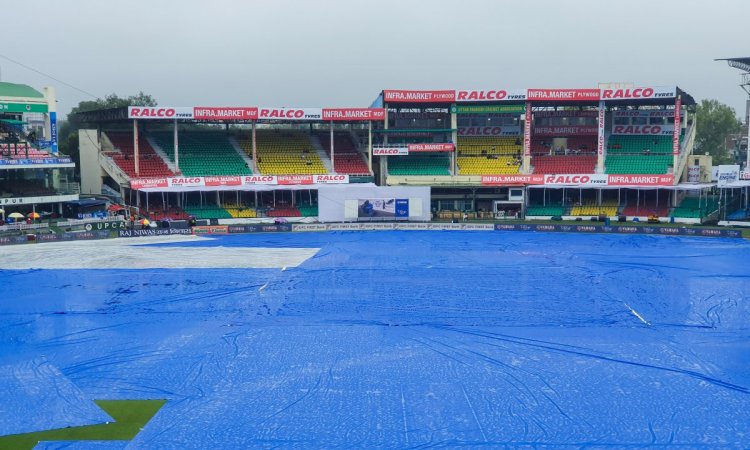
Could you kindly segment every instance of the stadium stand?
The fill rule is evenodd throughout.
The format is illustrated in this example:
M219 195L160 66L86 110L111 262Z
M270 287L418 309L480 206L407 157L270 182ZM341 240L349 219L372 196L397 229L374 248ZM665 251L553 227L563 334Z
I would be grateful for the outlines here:
M522 149L520 137L497 137L459 136L457 144L459 175L508 174L518 173L521 162L520 158Z
M661 217L667 217L669 214L669 207L666 199L661 201L657 204L656 200L641 201L638 205L635 201L630 200L622 210L620 214L627 216L650 216L655 215Z
M200 131L201 132L182 132L179 136L179 170L187 176L251 175L252 171L232 145L225 133ZM149 134L169 156L173 162L175 157L173 136L172 132L154 132Z
M616 200L603 200L600 206L595 203L597 202L585 202L581 205L571 207L570 216L597 216L599 215L614 216L618 215L618 205Z
M261 173L267 175L324 174L328 173L308 135L302 132L294 130L256 130L256 148L257 164ZM240 144L247 149L247 144Z
M443 154L434 156L425 155L417 156L399 156L388 158L388 173L391 175L401 176L430 175L435 176L450 175L450 159Z
M565 156L551 155L534 155L531 163L534 168L533 173L542 174L590 174L595 172L597 157L596 155L569 155Z
M133 133L121 132L105 132L116 151L109 155L113 160L129 177L136 178L133 141ZM154 150L144 136L139 134L139 177L167 177L175 175L160 157Z
M190 217L186 212L179 208L175 207L171 207L163 208L160 204L149 204L149 210L147 215L149 219L154 221L163 220L186 220Z
M19 179L15 179L11 180L7 180L1 183L0 184L0 197L33 197L40 196L55 195L56 191L52 188L45 187L43 182L41 180Z
M354 175L369 175L371 174L362 154L357 151L357 148L350 134L346 132L334 132L334 169L336 173ZM320 140L321 144L330 157L330 132L324 131L319 131L316 134Z
M318 207L319 206L307 203L298 205L298 209L302 217L318 217Z
M688 218L697 218L699 219L707 216L714 212L718 209L718 201L716 197L711 197L700 199L697 197L685 197L679 206L673 209L670 215L671 217Z
M257 210L254 208L239 204L225 204L224 209L234 218L255 218L259 217Z
M16 144L0 144L0 157L8 159L18 160L19 159L43 159L53 157L50 153L44 150L39 149L25 143L20 143Z
M672 138L668 136L637 136L611 135L608 144L607 156L605 163L607 173L616 174L665 174L673 164L672 149Z
M199 219L210 219L214 218L219 219L228 219L233 217L227 210L219 206L211 206L205 205L201 206L197 205L185 206L184 209L187 214Z
M531 205L527 208L526 215L529 216L560 216L565 215L566 207L559 205Z

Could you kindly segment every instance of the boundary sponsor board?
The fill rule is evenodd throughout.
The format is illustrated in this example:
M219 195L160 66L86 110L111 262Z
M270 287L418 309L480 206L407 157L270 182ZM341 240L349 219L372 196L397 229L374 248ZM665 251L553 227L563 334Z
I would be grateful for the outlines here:
M196 226L192 227L193 234L199 235L200 234L229 234L229 227L226 225L208 225L206 226Z
M493 228L497 231L525 231L548 232L572 232L595 233L622 234L651 234L693 236L718 237L741 238L741 231L735 230L699 229L684 227L663 227L641 226L612 226L590 225L524 224L495 224Z
M129 238L136 237L153 236L176 235L189 235L193 233L190 228L179 229L171 228L150 228L148 229L120 229L118 232L118 237Z
M292 225L288 224L253 224L251 225L229 225L227 229L229 234L253 233L262 232L292 232Z
M456 98L456 94L455 90L383 90L383 100L387 103L450 103L454 102Z

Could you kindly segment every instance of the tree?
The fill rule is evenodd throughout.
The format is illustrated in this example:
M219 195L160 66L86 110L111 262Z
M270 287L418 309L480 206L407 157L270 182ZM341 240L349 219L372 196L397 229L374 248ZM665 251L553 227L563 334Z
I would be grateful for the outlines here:
M714 165L722 164L735 163L729 155L725 146L725 140L729 135L740 132L742 125L733 108L718 101L713 99L705 99L697 106L696 115L696 119L697 123L695 145L695 152L702 154L708 152L713 158Z
M90 101L83 101L71 109L67 119L58 123L58 137L61 152L72 157L78 171L80 170L80 158L78 150L78 130L83 124L79 122L74 113L82 112L131 106L156 106L158 103L153 97L140 91L137 95L132 95L128 97L120 97L114 93L98 99Z

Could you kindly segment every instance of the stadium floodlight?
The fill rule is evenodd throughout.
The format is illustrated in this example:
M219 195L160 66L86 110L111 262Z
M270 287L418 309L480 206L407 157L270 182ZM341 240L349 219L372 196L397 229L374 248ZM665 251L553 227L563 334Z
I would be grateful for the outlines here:
M742 70L740 87L750 96L750 57L741 57L739 58L729 58L715 59L715 61L726 61L730 67ZM745 170L750 169L750 102L748 102L746 108L746 125L748 128L748 145L746 152Z

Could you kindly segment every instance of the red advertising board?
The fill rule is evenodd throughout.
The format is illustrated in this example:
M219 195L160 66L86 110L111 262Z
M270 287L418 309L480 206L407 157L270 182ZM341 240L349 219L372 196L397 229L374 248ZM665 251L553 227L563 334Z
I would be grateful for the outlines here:
M500 175L482 175L481 180L481 185L519 185L540 184L544 184L544 175L538 174L502 174Z
M418 144L408 144L408 153L417 152L450 152L454 150L455 146L451 143L422 143Z
M557 101L561 102L570 101L598 101L600 97L600 89L528 89L527 94L527 99L531 101Z
M314 183L314 175L278 175L277 178L277 185L306 185Z
M456 98L456 94L454 90L383 90L383 96L384 102L389 103L450 103L454 102Z
M322 113L322 120L341 121L367 121L372 120L381 121L385 119L385 109L381 108L323 108Z
M258 110L258 118L262 120L320 120L322 115L322 110L319 108L285 108L261 107Z
M534 126L534 134L540 136L551 136L584 135L598 135L598 126Z
M461 102L486 102L509 101L526 101L526 90L515 90L491 89L489 90L456 90L456 101Z
M168 180L165 178L141 178L137 179L130 179L130 185L132 189L151 188L155 188L168 187Z
M674 179L673 175L616 175L610 174L608 177L608 186L670 186L674 184Z
M239 186L243 184L241 176L207 176L204 180L205 186Z
M530 102L526 102L525 109L524 131L523 152L524 156L526 157L531 155L531 137L532 115L532 110Z
M258 107L193 107L193 118L199 120L215 120L230 121L234 120L238 121L247 120L253 120L258 118Z

